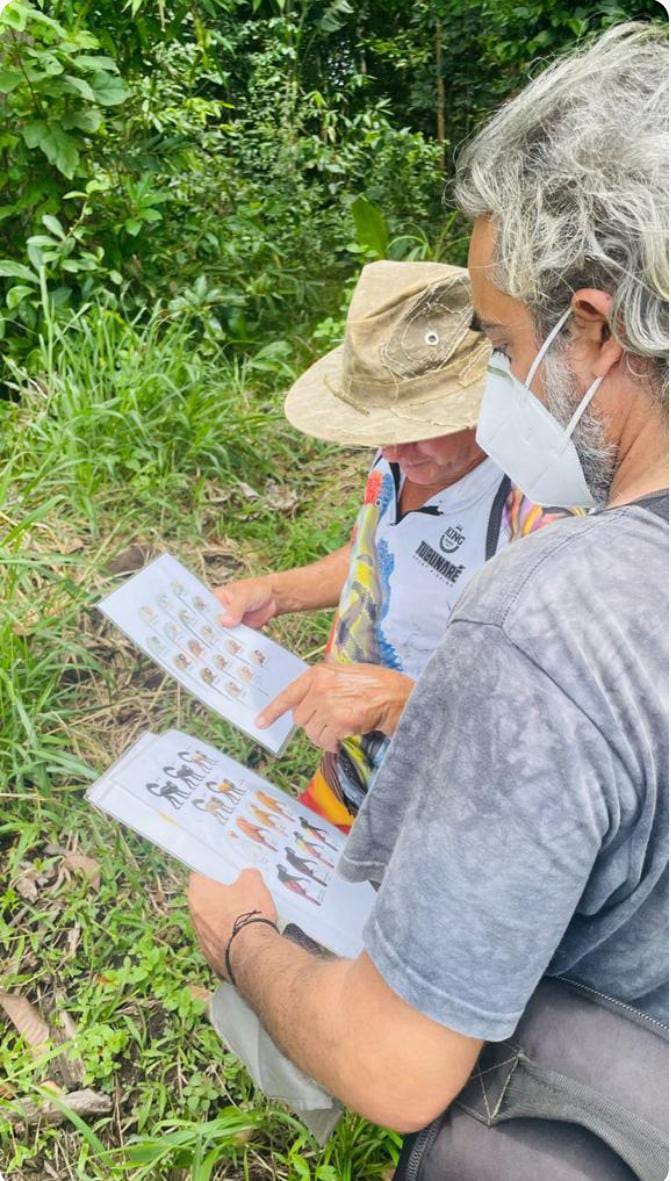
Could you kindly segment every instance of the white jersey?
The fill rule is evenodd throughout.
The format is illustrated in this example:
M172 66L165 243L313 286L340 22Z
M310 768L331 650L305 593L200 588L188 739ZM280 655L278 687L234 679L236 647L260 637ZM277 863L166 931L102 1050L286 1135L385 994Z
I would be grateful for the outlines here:
M507 483L496 463L488 459L419 508L402 514L399 508L403 483L398 465L388 463L379 452L371 468L364 502L354 531L350 568L341 599L333 646L334 657L378 663L418 677L445 630L452 609L471 577L510 537L502 522ZM490 521L496 532L491 537Z

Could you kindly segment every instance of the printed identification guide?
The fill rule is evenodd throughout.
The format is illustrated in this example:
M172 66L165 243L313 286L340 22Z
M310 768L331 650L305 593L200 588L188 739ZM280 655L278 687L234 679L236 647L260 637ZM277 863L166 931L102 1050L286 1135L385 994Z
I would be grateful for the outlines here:
M169 731L159 737L147 732L87 791L87 800L193 869L226 884L232 883L244 867L260 869L283 923L296 923L308 936L338 955L355 957L362 949L362 931L376 895L369 883L350 883L338 876L335 866L347 838L338 829L244 766L205 743L178 731Z
M98 608L149 656L194 696L272 753L281 754L292 732L293 725L290 712L264 731L256 727L255 718L271 700L307 668L304 662L260 632L242 625L225 629L219 621L223 608L214 595L177 560L168 554L159 557L99 603Z

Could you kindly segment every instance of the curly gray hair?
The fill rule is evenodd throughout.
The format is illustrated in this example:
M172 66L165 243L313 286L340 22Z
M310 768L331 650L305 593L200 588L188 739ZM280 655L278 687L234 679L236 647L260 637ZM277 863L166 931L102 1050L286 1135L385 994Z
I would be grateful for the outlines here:
M456 197L463 210L472 217L492 216L497 232L495 284L523 302L531 309L542 337L565 309L573 291L585 286L606 290L614 296L609 328L628 355L632 370L642 370L658 392L668 389L668 47L665 30L659 25L632 22L612 28L591 44L560 59L502 107L463 150L457 163Z

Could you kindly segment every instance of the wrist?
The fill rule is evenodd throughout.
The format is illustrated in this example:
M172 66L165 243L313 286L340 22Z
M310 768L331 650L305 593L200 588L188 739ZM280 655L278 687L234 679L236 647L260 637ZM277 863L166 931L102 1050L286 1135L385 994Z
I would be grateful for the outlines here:
M389 738L394 733L397 727L408 700L416 684L414 679L395 670L388 670L389 674L388 683L388 695L383 716L377 728Z
M232 933L227 946L224 957L227 978L235 987L239 989L251 960L255 958L257 953L264 945L281 937L277 924L267 916L259 915L258 919L246 923Z
M268 577L270 588L275 605L274 615L278 615L309 610L312 606L310 581L302 567L291 570L271 573Z

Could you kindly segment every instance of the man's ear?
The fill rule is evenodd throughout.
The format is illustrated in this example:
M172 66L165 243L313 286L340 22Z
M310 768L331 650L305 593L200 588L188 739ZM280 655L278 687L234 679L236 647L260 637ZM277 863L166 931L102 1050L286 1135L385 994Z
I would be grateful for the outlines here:
M573 294L571 304L576 320L596 350L591 365L595 377L605 377L612 368L618 364L623 355L623 350L610 331L609 320L613 299L611 295L599 289L580 289Z

